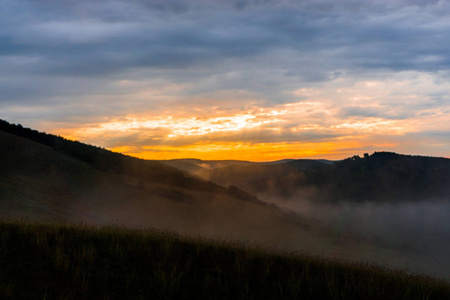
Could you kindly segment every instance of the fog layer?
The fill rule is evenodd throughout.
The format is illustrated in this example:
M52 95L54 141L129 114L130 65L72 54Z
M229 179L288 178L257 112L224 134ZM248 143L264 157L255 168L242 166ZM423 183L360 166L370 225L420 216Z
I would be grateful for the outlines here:
M338 234L354 234L362 237L384 248L394 249L409 254L418 254L429 259L429 271L436 275L450 278L450 203L443 201L426 201L402 202L395 204L367 202L360 203L344 202L337 204L313 203L309 201L296 199L296 201L287 201L277 202L281 205L304 216L318 220L328 225ZM413 261L409 263L411 270L418 270Z

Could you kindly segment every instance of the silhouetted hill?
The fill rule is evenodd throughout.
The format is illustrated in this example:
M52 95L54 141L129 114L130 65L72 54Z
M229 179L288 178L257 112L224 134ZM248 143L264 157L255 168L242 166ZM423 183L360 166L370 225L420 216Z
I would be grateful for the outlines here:
M371 155L366 154L362 157L356 156L340 161L333 162L324 160L292 160L269 163L255 163L237 164L230 161L222 167L217 167L206 162L198 162L190 170L193 174L225 186L234 185L256 195L266 201L279 203L284 200L306 199L311 201L334 202L346 201L359 202L365 201L388 202L431 200L450 200L450 159L444 158L404 155L388 152L376 152ZM171 164L177 166L176 162Z
M194 190L207 191L217 193L231 194L233 192L236 197L236 190L231 191L210 181L200 180L184 173L177 169L154 161L144 160L127 156L94 146L75 141L68 140L61 137L36 131L19 125L10 124L6 121L0 120L0 131L7 132L36 142L49 147L61 154L67 155L86 163L97 170L124 175L124 174L142 179L178 187L184 187ZM253 196L241 191L241 199L246 200L259 201ZM8 151L8 149L4 149L1 151Z
M262 193L267 192L285 198L297 197L310 200L331 202L348 201L360 202L365 201L382 201L387 202L433 200L449 200L450 190L450 159L442 158L403 155L387 152L375 152L374 154L361 157L357 156L317 168L311 168L291 176L275 176L270 179L253 184L249 191L261 190Z

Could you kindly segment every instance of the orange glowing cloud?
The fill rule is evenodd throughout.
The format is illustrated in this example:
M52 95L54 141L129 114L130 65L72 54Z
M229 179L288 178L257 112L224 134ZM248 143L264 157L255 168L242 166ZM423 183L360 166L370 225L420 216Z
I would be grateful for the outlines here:
M182 102L174 93L183 93L184 86L169 86L152 89L153 94L164 96L167 103L153 109L117 117L110 117L101 122L87 123L68 129L52 130L57 134L108 148L115 151L147 159L195 158L210 159L243 159L255 161L264 161L276 159L310 157L335 159L365 152L384 150L411 153L411 149L417 149L416 153L440 153L448 147L442 132L450 131L449 119L450 107L434 106L431 98L423 97L419 99L414 95L420 93L413 86L416 75L410 80L380 80L348 82L341 78L317 88L300 88L290 93L301 100L265 106L263 101L253 100L250 94L235 92L210 94L211 100L201 97ZM146 89L132 93L132 97L143 98L152 94ZM243 96L245 105L239 106L237 99L225 100L226 96L231 97ZM433 87L432 79L420 78L420 82L426 82ZM136 83L122 82L119 84L137 88ZM445 88L435 85L436 91L445 92ZM435 145L436 150L430 150L430 145ZM424 137L422 131L426 135L431 132L430 136ZM216 106L219 102L225 106ZM416 136L422 135L419 141Z
M363 120L340 120L316 103L300 103L284 105L277 109L261 109L220 117L203 118L162 116L145 118L139 117L129 117L81 128L61 134L65 136L89 142L103 140L107 142L117 141L108 148L114 151L146 159L200 158L205 159L239 159L257 161L264 161L291 158L307 157L337 159L354 153L368 145L360 136L361 131L368 133L378 133L401 134L405 131L395 122L378 118L370 118ZM325 121L321 119L324 114L329 116ZM378 146L383 145L378 141Z
M219 160L226 159L256 161L270 161L282 159L288 157L318 158L339 159L343 156L349 156L355 153L351 150L361 146L361 143L356 140L348 141L325 142L315 143L272 143L248 144L239 142L233 143L211 143L188 145L179 147L161 146L157 146L145 147L137 152L130 148L118 147L111 150L144 159L152 159L161 160L183 158L200 158L206 160Z

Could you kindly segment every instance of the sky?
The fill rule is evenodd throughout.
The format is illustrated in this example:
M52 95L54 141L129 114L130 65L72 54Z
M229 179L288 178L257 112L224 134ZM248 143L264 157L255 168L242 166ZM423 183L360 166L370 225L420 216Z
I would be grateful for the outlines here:
M339 159L376 151L391 151L406 154L450 157L450 1L416 0L407 1L393 0L368 1L346 0L285 1L277 0L194 0L190 1L172 0L0 0L0 119L145 159L199 158L204 159L238 159L256 161L268 161L286 158L316 158Z

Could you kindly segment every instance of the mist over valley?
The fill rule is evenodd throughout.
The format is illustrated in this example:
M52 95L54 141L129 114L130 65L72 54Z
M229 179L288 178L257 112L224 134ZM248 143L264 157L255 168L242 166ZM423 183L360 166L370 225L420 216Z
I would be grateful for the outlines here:
M362 157L356 156L340 161L316 160L285 160L276 162L262 163L223 161L177 160L161 161L164 163L192 173L204 179L211 180L225 186L232 185L256 195L259 199L296 213L301 216L317 220L326 225L338 235L355 235L383 248L393 249L422 255L432 261L428 267L438 269L443 266L441 275L448 277L449 260L450 246L450 223L448 219L450 212L450 159L443 158L403 155L386 152L376 152Z

